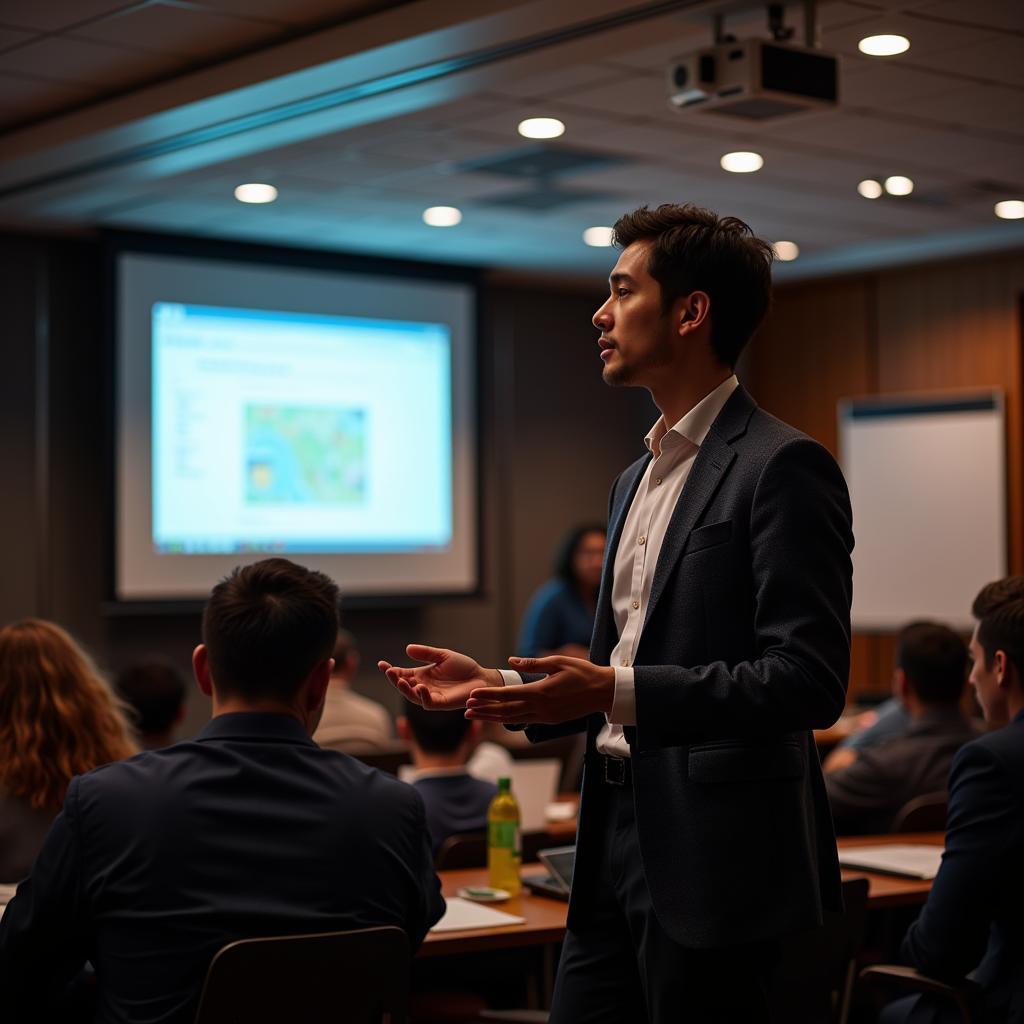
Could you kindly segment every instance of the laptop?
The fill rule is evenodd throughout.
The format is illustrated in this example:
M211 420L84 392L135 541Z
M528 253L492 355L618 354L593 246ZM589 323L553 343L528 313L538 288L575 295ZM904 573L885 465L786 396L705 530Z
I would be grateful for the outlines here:
M548 870L547 875L522 875L522 883L533 893L568 901L571 889L575 856L575 845L538 850L538 858Z

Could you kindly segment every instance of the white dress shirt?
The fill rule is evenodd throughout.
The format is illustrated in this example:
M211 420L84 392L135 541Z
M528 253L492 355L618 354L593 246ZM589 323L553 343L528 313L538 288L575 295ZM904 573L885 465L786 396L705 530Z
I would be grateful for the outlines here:
M647 611L653 578L666 531L698 452L712 425L738 384L736 376L732 375L705 397L667 431L660 417L644 440L653 456L646 468L626 517L614 558L611 599L613 616L619 639L609 658L615 672L615 689L612 708L596 741L598 752L617 757L630 757L630 749L622 728L636 723L633 665ZM518 673L502 671L506 683L522 683Z

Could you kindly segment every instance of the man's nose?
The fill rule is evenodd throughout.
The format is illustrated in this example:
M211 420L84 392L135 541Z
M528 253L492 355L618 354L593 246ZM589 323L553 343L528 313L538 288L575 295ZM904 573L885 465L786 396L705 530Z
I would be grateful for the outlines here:
M593 325L600 330L604 330L610 323L610 316L606 308L608 303L605 303L596 311L592 319Z

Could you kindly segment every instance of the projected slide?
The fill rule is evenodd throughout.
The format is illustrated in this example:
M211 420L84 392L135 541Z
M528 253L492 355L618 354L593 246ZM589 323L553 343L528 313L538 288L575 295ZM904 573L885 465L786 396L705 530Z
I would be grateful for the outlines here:
M452 535L451 343L447 325L158 302L152 305L152 544L160 554L227 554L241 552L397 552L446 547Z

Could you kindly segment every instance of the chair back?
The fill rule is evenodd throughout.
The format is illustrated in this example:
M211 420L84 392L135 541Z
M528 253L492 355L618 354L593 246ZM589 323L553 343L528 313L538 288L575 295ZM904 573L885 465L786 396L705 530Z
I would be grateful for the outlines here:
M867 915L868 879L858 878L842 883L844 912L825 912L823 926L793 935L785 940L780 958L769 985L773 1021L799 1021L803 1024L843 1024L847 1021L855 978L856 956L863 942Z
M931 832L945 831L948 802L948 795L945 790L922 795L907 802L896 815L891 828L892 833Z
M483 830L452 834L441 844L434 858L436 871L485 867L487 863L487 832Z
M406 933L393 925L340 932L248 939L232 942L221 949L210 963L194 1024L323 1024L404 1024L407 1018L411 956Z
M397 776L401 766L412 763L412 757L409 748L403 744L380 750L359 752L338 747L333 749L340 749L364 763L385 773Z

